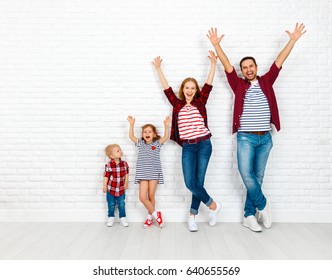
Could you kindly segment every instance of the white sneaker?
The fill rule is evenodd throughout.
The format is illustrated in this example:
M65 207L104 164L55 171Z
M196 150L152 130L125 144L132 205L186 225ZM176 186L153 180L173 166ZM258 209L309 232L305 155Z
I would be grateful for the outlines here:
M260 232L262 231L262 227L258 224L256 219L255 216L251 215L247 217L244 217L243 220L243 226L246 227L255 232Z
M122 217L121 219L120 217L120 225L122 225L124 227L128 227L129 225L126 219L126 217Z
M268 229L271 227L272 223L270 207L270 203L269 199L266 199L266 205L264 209L260 211L259 210L259 215L262 220L264 227Z
M195 217L194 215L190 215L188 221L188 228L190 232L194 232L198 231L198 226L196 222L195 221Z
M217 204L217 208L214 210L209 210L210 214L209 212L209 226L213 227L214 226L217 224L218 220L218 215L220 211L221 207L222 206L218 203L215 204Z
M262 216L261 212L257 210L256 214L255 215L256 218L258 223L262 223L263 222L262 217Z
M108 227L112 227L114 224L114 217L108 217L107 224Z

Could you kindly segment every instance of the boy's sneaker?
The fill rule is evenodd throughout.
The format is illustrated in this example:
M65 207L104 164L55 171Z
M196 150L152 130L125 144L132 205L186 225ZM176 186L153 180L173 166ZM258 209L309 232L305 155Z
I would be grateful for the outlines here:
M158 211L157 214L157 218L155 219L161 229L164 225L161 212Z
M198 231L198 226L196 222L195 221L195 216L191 215L190 214L188 221L188 228L190 232L194 232Z
M107 223L107 227L112 227L114 224L114 217L108 217Z
M144 228L147 228L151 226L153 222L152 220L148 219L146 219L145 223L143 225Z
M260 211L259 210L259 215L262 221L265 228L269 229L271 227L272 223L270 207L270 203L269 199L266 199L266 205L264 209Z
M215 204L217 204L217 208L214 210L209 210L210 214L209 212L209 226L213 227L214 226L217 224L218 219L218 215L220 211L221 207L222 206L218 203Z
M121 219L120 217L120 225L122 225L124 227L128 227L129 225L126 219L126 217L122 217Z
M255 232L260 232L262 231L262 227L258 224L256 219L255 216L251 215L247 217L244 217L243 220L243 226L246 227Z

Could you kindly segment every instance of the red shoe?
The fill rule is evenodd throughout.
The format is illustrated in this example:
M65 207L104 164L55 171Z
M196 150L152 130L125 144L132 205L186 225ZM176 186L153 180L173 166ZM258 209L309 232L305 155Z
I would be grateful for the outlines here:
M149 219L146 219L145 223L144 223L143 227L146 228L150 227L152 225L153 221Z
M158 211L157 213L157 217L156 221L158 224L160 228L162 228L164 224L163 223L162 215L161 212Z

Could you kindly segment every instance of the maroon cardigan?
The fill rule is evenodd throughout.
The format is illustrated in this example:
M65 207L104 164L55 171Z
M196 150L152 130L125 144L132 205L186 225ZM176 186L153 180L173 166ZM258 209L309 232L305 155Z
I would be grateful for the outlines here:
M172 119L171 132L170 139L176 142L182 147L182 141L179 136L178 121L178 116L181 109L186 105L186 101L178 98L173 91L171 87L167 88L169 89L164 90L165 95L173 107L172 115ZM206 105L209 95L212 89L212 85L209 85L205 83L197 98L191 101L191 105L195 106L203 117L205 126L208 128L207 113L205 105Z
M278 76L280 71L282 67L279 69L274 62L270 68L270 69L265 75L257 77L259 84L263 92L267 98L270 109L271 115L271 122L276 128L278 132L280 129L280 122L278 108L275 93L273 89L273 85ZM239 77L233 66L233 71L230 73L225 72L230 86L235 94L234 108L233 117L233 125L232 129L233 133L237 132L240 126L240 118L243 112L244 99L245 95L251 84L249 81Z

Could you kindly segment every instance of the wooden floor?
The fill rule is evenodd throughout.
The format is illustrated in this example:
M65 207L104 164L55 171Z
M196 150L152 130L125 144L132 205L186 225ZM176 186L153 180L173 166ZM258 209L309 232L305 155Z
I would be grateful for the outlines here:
M161 229L156 226L144 230L141 223L131 223L127 229L117 224L110 228L103 223L0 223L0 259L7 260L98 260L106 259L125 260L142 260L146 259L161 260L204 260L208 259L241 260L332 260L332 224L277 223L273 224L271 229L258 233L252 232L238 223L219 223L216 227L212 228L205 223L200 223L198 232L193 233L189 232L185 223L168 223Z

